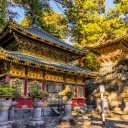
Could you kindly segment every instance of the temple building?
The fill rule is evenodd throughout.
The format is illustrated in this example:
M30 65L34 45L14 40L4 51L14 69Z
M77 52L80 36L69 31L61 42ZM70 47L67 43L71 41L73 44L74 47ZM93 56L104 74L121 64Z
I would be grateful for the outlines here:
M90 44L86 45L86 48L98 55L97 60L100 64L100 68L98 74L99 74L99 78L90 80L85 82L87 86L86 86L87 88L86 89L88 97L88 99L90 94L90 102L93 94L94 97L98 92L99 91L98 89L101 84L105 86L105 89L108 93L109 91L109 99L110 107L116 110L119 110L121 107L118 106L123 106L122 92L123 93L127 91L128 94L128 81L127 83L128 77L128 34L126 33L117 36L113 34L107 32L106 31L96 44Z
M41 89L48 92L48 96L46 100L49 105L57 105L61 103L61 99L58 95L58 92L64 89L68 84L73 92L72 102L73 100L73 105L83 105L86 103L86 99L85 88L86 86L84 82L86 78L92 78L96 76L96 74L90 71L79 68L73 65L72 61L77 60L87 55L87 51L79 49L62 41L61 41L56 38L45 32L40 28L36 26L24 27L21 26L14 21L9 21L3 30L0 35L0 87L9 86L16 86L18 89L21 95L17 100L18 103L17 108L28 107L32 107L32 98L27 95L31 90L37 89L37 85L40 85Z

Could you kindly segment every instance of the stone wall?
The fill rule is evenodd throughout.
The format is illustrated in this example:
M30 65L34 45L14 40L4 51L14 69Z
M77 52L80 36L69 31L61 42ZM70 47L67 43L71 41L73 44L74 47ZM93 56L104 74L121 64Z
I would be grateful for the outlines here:
M109 91L109 97L108 95L110 107L112 108L116 106L120 106L120 108L123 108L123 102L122 93L127 90L128 90L128 68L126 64L115 64L117 65L112 64L108 64L101 67L100 66L99 73L99 77L96 79L89 79L85 81L86 86L87 104L94 104L95 106L95 95L99 93L99 87L101 84L105 86L105 89L108 93Z
M15 109L15 117L13 118L17 119L30 118L32 117L33 112L33 108L17 108L19 109ZM43 116L47 116L51 115L51 107L44 107L46 108L42 108L42 118ZM56 109L58 108L56 107L52 107Z

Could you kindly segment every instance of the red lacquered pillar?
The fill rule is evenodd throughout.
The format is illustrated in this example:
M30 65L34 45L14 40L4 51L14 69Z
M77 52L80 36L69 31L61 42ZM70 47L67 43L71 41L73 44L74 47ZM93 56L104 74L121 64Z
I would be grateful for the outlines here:
M28 94L28 79L29 78L25 77L24 86L24 96L27 96Z
M42 91L45 91L45 80L42 80Z
M28 67L25 67L25 74L24 87L24 96L28 96Z

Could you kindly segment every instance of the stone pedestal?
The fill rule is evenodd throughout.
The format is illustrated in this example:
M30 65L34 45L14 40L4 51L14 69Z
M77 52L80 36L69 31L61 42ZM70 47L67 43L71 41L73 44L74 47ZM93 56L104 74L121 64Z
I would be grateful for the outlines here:
M96 100L96 108L95 113L100 114L101 112L101 98L97 97Z
M0 128L10 128L13 126L11 124L8 120L9 113L9 109L11 105L11 96L5 96L7 95L3 96L5 95L2 96L1 94L0 99Z
M75 123L71 114L72 110L71 112L72 108L72 101L73 100L69 99L68 100L64 102L64 115L60 122L60 125L63 126L70 126L75 124L73 123Z
M124 98L125 108L124 109L124 113L128 113L128 98Z
M104 96L104 107L105 111L109 111L109 101L107 96Z
M64 103L65 105L64 109L64 113L65 113L62 119L63 120L67 120L68 121L74 118L71 116L72 102L72 100L70 99Z
M104 96L104 107L105 117L112 117L113 114L111 113L109 107L109 103L108 96Z
M104 109L105 117L111 117L112 116L112 112L111 114L109 107L109 103L108 96L104 96ZM96 98L96 109L95 113L97 114L101 114L102 110L101 103L101 98Z
M114 112L118 112L116 113L122 112L121 108L120 107L121 101L111 101L111 107L112 107Z
M0 128L13 128L12 125L13 122L11 121L7 121L9 122L0 123Z
M45 128L45 124L41 117L41 107L43 106L43 102L40 100L41 101L37 100L39 101L33 101L32 105L34 106L33 113L33 117L27 126L27 128Z
M15 115L14 110L14 106L18 105L17 104L17 102L16 101L12 101L11 106L9 110L9 119L10 121L14 119L14 113Z

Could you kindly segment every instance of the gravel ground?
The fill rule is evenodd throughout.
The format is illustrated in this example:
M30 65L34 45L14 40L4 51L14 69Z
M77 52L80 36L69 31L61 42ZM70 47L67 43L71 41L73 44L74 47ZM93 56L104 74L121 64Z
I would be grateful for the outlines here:
M59 122L61 118L60 116L56 117L54 117L48 116L43 118L43 120L44 120L46 124L46 128L128 128L128 115L114 114L114 116L112 118L106 119L105 124L104 126L101 119L99 116L91 114L87 114L84 116L79 117L76 119L77 125L68 127L67 126L63 126L63 127L59 125ZM15 120L15 128L26 128L26 124L28 123L30 119L24 119L22 120ZM14 128L14 124L13 127Z

